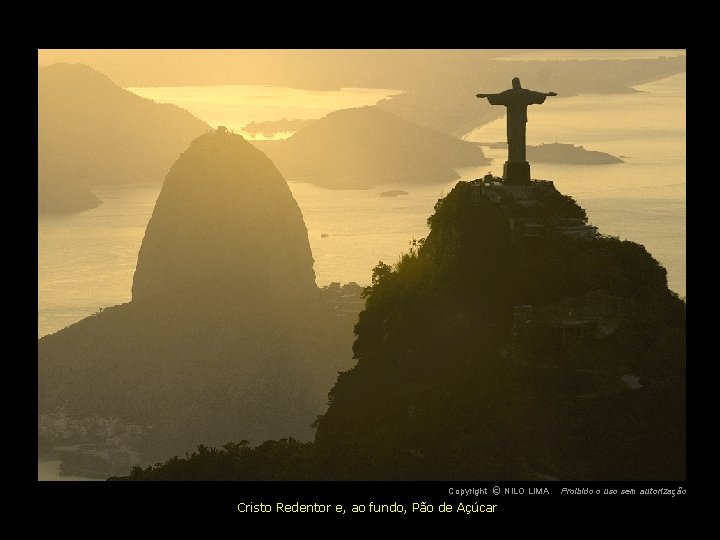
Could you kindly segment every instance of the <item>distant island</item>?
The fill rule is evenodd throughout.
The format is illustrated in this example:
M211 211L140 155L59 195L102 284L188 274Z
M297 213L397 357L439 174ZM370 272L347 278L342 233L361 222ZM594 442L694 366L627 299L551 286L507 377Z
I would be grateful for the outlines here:
M104 75L87 66L79 64L55 64L38 69L38 212L71 212L92 208L100 202L91 192L94 184L161 183L170 166L195 137L210 130L210 126L177 106L157 103L140 97L118 86Z
M337 110L301 129L289 138L281 141L250 141L257 147L267 153L288 181L307 182L331 189L367 189L384 184L404 184L409 185L447 182L460 178L455 171L457 167L483 165L490 163L478 145L413 123L374 106Z
M316 119L288 119L284 118L279 120L257 121L253 121L249 123L242 128L243 131L253 136L262 135L269 138L278 133L295 132L312 123Z
M577 146L572 144L558 143L546 143L539 145L526 145L528 161L535 162L592 165L624 163L624 160L619 157L604 152L588 150L581 146ZM480 146L496 149L502 149L507 148L507 142L480 142Z
M73 175L68 177L57 171L49 171L43 163L38 162L38 214L57 214L70 213L93 209L103 202L87 188L82 182Z
M407 195L410 194L406 191L402 190L390 190L388 191L384 191L379 194L380 197L395 197L403 195Z

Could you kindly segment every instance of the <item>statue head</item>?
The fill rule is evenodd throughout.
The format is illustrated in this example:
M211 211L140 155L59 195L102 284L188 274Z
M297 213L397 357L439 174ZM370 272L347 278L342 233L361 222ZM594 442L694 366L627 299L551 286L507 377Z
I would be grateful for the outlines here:
M514 77L512 80L512 85L513 89L519 89L523 88L521 86L520 80L518 77Z

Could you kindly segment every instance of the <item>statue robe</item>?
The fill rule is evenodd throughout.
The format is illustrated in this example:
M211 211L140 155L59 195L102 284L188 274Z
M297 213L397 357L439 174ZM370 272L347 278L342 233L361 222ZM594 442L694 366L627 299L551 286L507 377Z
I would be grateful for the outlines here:
M526 138L527 106L533 104L543 104L547 96L542 93L521 88L519 89L510 89L497 94L488 94L487 98L491 105L504 105L507 109L507 128L508 162L526 162Z

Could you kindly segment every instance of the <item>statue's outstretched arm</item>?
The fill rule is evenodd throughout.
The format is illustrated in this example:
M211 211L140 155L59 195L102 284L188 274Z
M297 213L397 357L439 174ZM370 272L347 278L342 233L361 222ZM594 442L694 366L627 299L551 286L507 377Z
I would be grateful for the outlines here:
M495 94L476 94L476 97L481 98L486 98Z

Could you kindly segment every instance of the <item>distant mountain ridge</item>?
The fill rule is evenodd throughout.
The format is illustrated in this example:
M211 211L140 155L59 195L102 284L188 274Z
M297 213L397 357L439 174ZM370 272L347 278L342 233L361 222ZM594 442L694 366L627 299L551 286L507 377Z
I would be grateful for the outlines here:
M172 163L195 137L210 130L210 126L186 111L174 105L156 103L136 95L119 87L104 75L87 66L79 64L56 64L38 68L38 159L42 166L39 176L39 209L56 210L71 206L57 199L66 190L65 198L76 189L72 185L77 183L90 188L94 185L120 183L160 183ZM92 206L92 201L86 194L77 199L81 210Z

